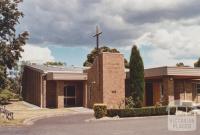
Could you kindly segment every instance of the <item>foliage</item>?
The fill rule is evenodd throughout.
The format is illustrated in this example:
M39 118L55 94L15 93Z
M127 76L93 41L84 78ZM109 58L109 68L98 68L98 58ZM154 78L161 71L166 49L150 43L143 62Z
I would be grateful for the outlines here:
M8 82L7 77L5 71L5 67L4 67L0 65L0 90L6 88L8 86Z
M124 62L125 68L129 68L129 63L126 58L124 58Z
M200 67L200 57L197 61L197 62L194 63L194 67Z
M15 27L19 22L20 17L23 17L23 13L18 10L18 4L22 1L20 0L1 0L0 3L1 8L0 9L1 14L0 21L0 54L1 58L0 61L0 65L7 67L10 69L14 66L15 66L17 61L21 56L20 52L21 53L23 51L22 46L25 45L28 35L28 32L24 32L16 36L16 32Z
M20 76L16 76L15 78L9 78L9 89L12 93L19 94L20 94L21 86L21 82L20 78L21 80Z
M177 63L176 66L179 67L184 67L185 66L183 62L179 62L181 63Z
M0 104L7 104L8 103L10 99L14 97L14 94L8 90L2 90L0 94Z
M192 110L192 107L177 107L177 109L181 111L186 112L186 111L189 112Z
M132 96L128 97L126 97L125 100L125 108L128 109L134 108L135 104L134 104Z
M49 65L54 66L64 66L66 64L62 62L49 62L51 61L44 63L44 65L48 65L47 66Z
M107 112L107 116L110 117L118 116L121 117L135 117L150 116L166 115L168 114L168 109L165 105L165 107L145 107L141 108L125 109L108 109ZM176 108L174 107L172 108L170 108L170 114L175 114L176 110Z
M142 57L141 58L140 53L136 45L134 45L132 49L130 60L130 65L129 63L130 69L130 87L131 95L133 99L135 106L136 107L142 107L144 95L144 69Z
M94 104L93 110L94 108L94 114L95 118L97 118L98 119L103 117L106 116L107 112L107 106L104 104Z
M0 3L0 14L1 12L0 21L0 66L1 64L0 71L0 82L7 82L6 71L7 68L12 69L17 63L17 62L21 56L21 52L23 52L22 46L25 45L28 36L28 32L23 32L20 34L16 35L16 30L15 28L18 23L19 25L19 21L20 17L23 17L23 13L18 9L18 4L23 1L21 0L1 0ZM5 90L5 85L4 83L0 83L0 88L2 89L4 88Z
M89 67L92 66L93 63L95 59L96 55L97 57L97 53L98 53L96 48L95 48L90 52L91 53L87 55L87 59L84 63L83 66ZM107 52L116 53L120 53L117 49L113 48L109 48L109 47L104 46L99 48L100 52ZM124 58L124 63L126 68L129 68L129 64L127 60L125 59Z

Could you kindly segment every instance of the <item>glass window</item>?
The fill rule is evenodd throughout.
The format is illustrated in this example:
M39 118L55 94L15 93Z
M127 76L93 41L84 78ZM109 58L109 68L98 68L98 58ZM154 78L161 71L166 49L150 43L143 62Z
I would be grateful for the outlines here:
M200 94L200 84L196 84L197 95L198 94Z
M73 86L67 86L67 96L75 96L75 87Z
M75 97L75 86L68 86L64 87L64 96L71 97Z

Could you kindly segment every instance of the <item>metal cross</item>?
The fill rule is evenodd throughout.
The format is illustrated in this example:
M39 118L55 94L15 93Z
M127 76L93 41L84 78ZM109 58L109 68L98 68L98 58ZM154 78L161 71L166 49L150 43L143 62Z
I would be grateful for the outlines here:
M99 28L100 27L96 26L96 34L92 37L96 37L96 45L97 51L99 54L99 37L102 33L103 32L99 32Z

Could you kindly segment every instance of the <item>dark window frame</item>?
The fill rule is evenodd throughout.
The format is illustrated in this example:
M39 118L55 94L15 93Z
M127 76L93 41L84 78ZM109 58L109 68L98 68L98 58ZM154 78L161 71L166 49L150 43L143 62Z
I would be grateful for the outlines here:
M196 83L196 91L199 96L200 94L200 83Z

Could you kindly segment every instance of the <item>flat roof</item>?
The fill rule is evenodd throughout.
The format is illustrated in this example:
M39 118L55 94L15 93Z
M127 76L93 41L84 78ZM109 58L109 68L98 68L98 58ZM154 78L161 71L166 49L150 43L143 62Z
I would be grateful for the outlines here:
M47 73L51 73L49 72L54 73L84 73L84 70L88 69L88 67L82 67L68 66L70 67L64 66L53 66L47 65L49 66L45 65L31 64L30 64L26 65L26 66L31 68L40 72Z
M160 67L145 69L145 77L149 77L164 76L178 76L193 77L200 77L200 68L192 67L173 67L163 66L165 67Z
M47 81L48 80L80 80L78 81L83 80L87 80L87 73L85 73L85 70L89 68L83 67L78 67L70 66L72 67L60 66L55 66L39 65L34 64L30 65L27 65L25 66L31 69L39 72L42 73L46 74Z
M160 67L150 68L144 69L144 74L145 78L161 77L162 76L177 76L196 78L200 78L200 68L196 67L187 67L189 66L182 67L162 66L164 67ZM129 77L129 69L125 69L125 70L127 77L128 79Z

